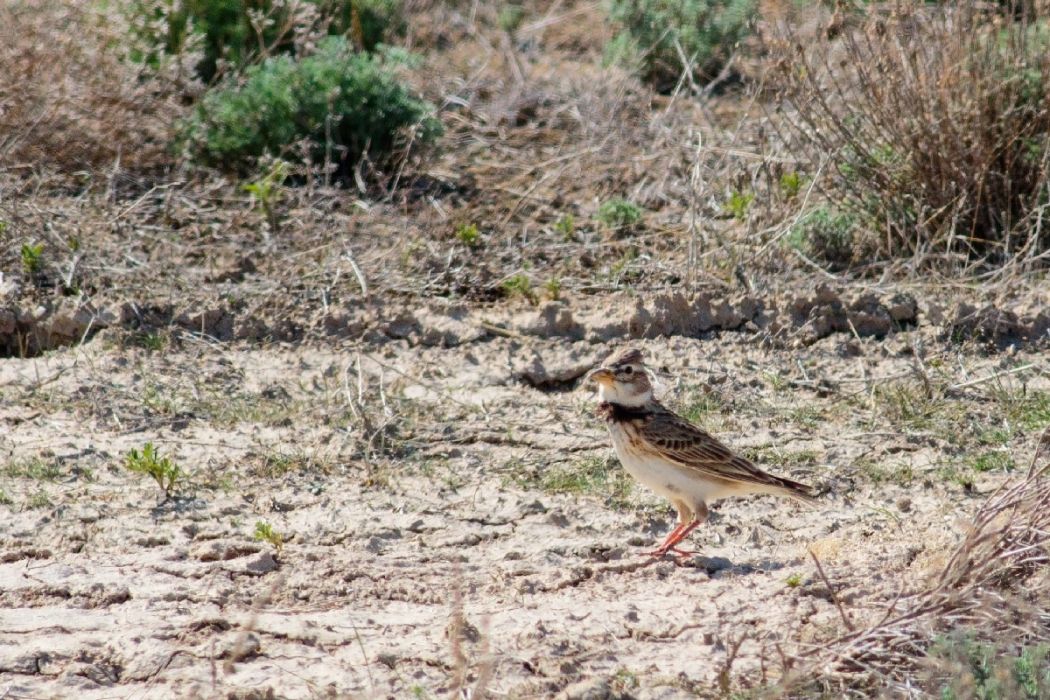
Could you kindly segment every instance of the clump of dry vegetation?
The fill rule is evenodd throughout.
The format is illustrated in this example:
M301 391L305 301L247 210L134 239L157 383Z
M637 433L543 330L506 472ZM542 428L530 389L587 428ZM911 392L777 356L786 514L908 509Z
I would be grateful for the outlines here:
M89 179L112 169L139 169L169 165L173 123L183 110L168 79L127 61L127 26L116 6L86 1L53 3L42 0L20 0L0 5L0 165L6 172L26 175L44 170Z
M984 644L985 667L998 671L997 687L981 687L989 678L970 673L971 686L962 696L1007 697L1044 697L1050 666L1040 645L1050 638L1050 509L1050 428L1044 431L1024 478L1007 482L983 502L941 571L932 576L929 587L903 592L875 623L857 628L846 619L847 633L796 656L780 688L786 691L811 685L816 677L827 693L845 689L902 688L919 681L943 697L954 697L953 682L966 679L967 668L961 668L953 644L961 640L971 647ZM1035 665L1030 668L1023 665L1010 668L1011 660L1027 658Z
M926 5L903 3L890 7L872 4L859 11L829 16L822 39L802 36L794 23L782 19L769 30L769 46L776 58L774 76L785 100L782 120L814 163L827 163L820 185L832 211L810 235L837 260L844 258L840 240L852 236L851 260L912 258L927 265L994 263L1021 260L1029 264L1045 258L1050 236L1046 221L1050 181L1050 27L1042 11L1013 12L1009 5L989 6L973 3ZM829 227L839 233L828 238Z

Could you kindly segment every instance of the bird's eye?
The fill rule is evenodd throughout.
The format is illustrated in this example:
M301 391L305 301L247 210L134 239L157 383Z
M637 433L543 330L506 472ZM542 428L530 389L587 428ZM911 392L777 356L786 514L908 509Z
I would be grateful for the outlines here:
M623 373L628 376L633 374L634 370L632 366L628 366L623 369Z

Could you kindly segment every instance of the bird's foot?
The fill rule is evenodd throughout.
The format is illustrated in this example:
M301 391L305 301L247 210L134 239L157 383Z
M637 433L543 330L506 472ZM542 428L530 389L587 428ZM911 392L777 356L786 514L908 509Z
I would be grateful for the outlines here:
M673 546L662 546L648 553L648 556L655 558L661 558L670 553L673 553L676 559L683 559L697 554L698 552L683 550Z

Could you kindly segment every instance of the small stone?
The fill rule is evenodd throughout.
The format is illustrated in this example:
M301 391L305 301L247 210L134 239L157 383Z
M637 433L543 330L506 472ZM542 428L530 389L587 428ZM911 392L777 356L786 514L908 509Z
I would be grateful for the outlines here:
M897 502L897 507L901 512L906 513L911 512L912 508L912 500L907 497L901 497Z

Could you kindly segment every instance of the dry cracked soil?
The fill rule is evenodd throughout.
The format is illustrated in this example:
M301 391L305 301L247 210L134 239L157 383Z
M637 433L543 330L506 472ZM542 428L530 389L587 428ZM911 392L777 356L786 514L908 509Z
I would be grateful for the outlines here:
M1018 343L1001 352L945 339L940 312L921 304L889 335L865 337L820 320L826 333L795 332L805 342L777 343L756 329L698 331L696 304L608 297L591 305L608 313L571 316L569 306L468 310L423 304L415 313L377 314L371 339L256 343L174 333L131 342L117 328L34 357L0 359L0 487L0 697L288 697L644 697L722 696L775 682L782 660L873 618L935 576L977 504L1033 452L1033 432L1050 418L1048 367L1038 345ZM644 348L657 367L664 400L770 470L815 484L822 494L814 509L766 497L721 502L690 542L698 553L678 561L644 555L672 524L672 509L630 482L616 462L580 375L620 341L620 334ZM148 443L180 470L167 498L154 480L128 469L129 453ZM637 322L608 332L618 308Z

